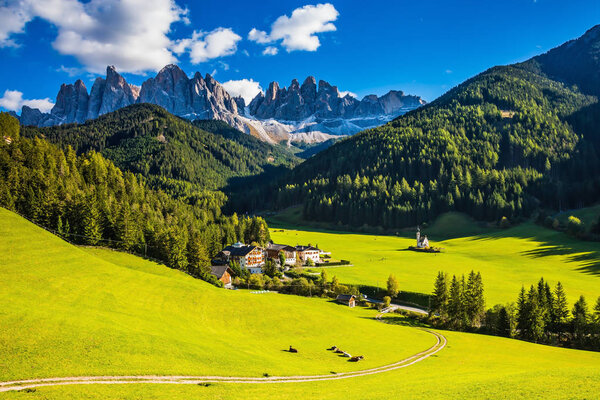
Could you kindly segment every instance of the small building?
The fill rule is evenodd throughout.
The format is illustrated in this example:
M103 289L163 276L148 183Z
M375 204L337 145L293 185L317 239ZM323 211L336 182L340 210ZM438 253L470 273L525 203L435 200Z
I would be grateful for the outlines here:
M229 266L225 265L219 265L217 266L211 266L211 274L215 276L219 281L223 282L225 288L232 288L232 277L234 273Z
M424 249L430 248L428 239L426 235L422 236L421 237L420 227L417 227L416 240L417 238L417 248Z
M223 262L228 263L231 261L238 263L242 269L247 269L251 274L262 273L262 266L264 266L264 251L260 246L248 245L238 242L226 247L220 252L218 256Z
M269 258L277 260L280 252L283 252L285 256L285 265L296 265L296 248L288 245L280 244L269 243L265 249L267 258Z
M355 307L356 303L356 296L349 294L341 294L337 296L336 301L337 302L348 306L351 308Z
M11 144L12 142L12 138L8 136L3 136L4 141L8 144Z
M298 259L304 264L310 259L315 264L321 263L320 256L321 250L315 247L309 246L301 246L299 245L295 247Z

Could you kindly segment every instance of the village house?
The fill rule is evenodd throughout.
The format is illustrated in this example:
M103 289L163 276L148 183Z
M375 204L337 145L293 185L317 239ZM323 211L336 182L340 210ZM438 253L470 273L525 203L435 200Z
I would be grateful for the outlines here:
M8 144L11 144L12 142L12 138L8 136L3 136L4 141Z
M227 263L231 261L238 263L241 268L248 270L251 274L262 273L262 268L264 265L264 251L260 246L248 245L238 242L226 247L219 253L218 257L223 261Z
M341 294L337 296L336 301L341 304L347 305L351 308L355 307L356 303L356 298L354 295L346 294Z
M309 246L302 246L298 245L300 246L296 246L296 250L298 259L304 264L306 264L307 260L311 260L315 264L321 263L320 256L321 250L315 247Z
M266 248L266 256L271 259L278 260L280 252L283 252L285 256L285 265L296 265L296 248L288 245L280 244L269 243Z
M232 288L232 277L234 273L228 265L219 265L217 266L211 266L211 274L215 276L219 281L223 282L225 288Z

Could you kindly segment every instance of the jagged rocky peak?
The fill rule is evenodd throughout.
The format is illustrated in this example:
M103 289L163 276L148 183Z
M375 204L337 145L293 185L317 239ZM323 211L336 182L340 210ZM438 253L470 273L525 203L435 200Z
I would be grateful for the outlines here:
M56 98L55 104L51 111L52 115L59 119L64 119L69 122L83 123L87 118L87 113L88 109L89 97L86 87L82 80L78 80L73 84L62 84Z
M136 103L136 98L130 86L126 81L116 70L114 66L108 66L107 69L105 86L102 95L101 105L99 111L99 115L111 112L123 107Z
M251 102L249 106L249 113L259 119L275 119L289 121L300 121L312 116L322 119L339 118L349 118L370 116L389 115L397 116L401 113L425 103L418 96L406 96L402 91L392 91L381 97L374 95L367 96L361 101L349 95L342 97L337 87L324 80L317 81L314 76L308 76L301 85L295 78L288 87L281 88L277 82L271 82L265 93L259 93Z

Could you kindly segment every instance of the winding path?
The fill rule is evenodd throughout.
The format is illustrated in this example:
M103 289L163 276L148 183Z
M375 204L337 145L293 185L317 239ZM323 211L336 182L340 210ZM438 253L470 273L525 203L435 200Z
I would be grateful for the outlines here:
M255 384L309 382L345 379L381 373L407 367L423 360L441 351L447 345L447 340L443 335L427 329L417 328L435 336L437 340L436 344L424 351L411 356L395 363L364 370L324 375L253 377L215 376L165 376L153 375L109 376L67 377L31 379L0 382L0 392L15 391L47 386L94 384L121 384L144 383L169 384L192 384L215 383L251 383ZM376 317L380 322L383 314L395 310L393 306L379 313Z

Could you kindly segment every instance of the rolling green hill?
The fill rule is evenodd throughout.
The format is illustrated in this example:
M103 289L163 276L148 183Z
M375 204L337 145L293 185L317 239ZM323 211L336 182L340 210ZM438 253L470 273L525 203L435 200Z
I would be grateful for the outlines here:
M336 275L342 283L371 286L378 286L383 293L388 276L392 273L398 277L401 290L431 294L436 273L441 270L450 274L467 275L471 270L480 271L483 277L487 307L515 301L522 285L527 288L543 277L553 286L559 281L564 285L571 306L582 293L592 304L600 295L600 244L595 242L583 242L560 232L544 228L529 222L504 230L485 227L462 214L448 213L442 215L429 227L422 232L429 237L432 245L444 248L441 254L418 253L407 250L408 246L415 244L415 232L411 230L400 231L398 236L389 236L335 231L303 227L285 222L280 219L269 219L272 240L276 243L311 243L332 252L332 258L349 260L353 266L328 269L329 276Z
M0 381L51 376L70 376L152 374L218 374L230 376L249 376L330 373L372 367L395 361L431 346L435 338L417 329L400 325L386 325L373 320L374 311L342 307L322 299L219 289L153 262L110 250L74 247L8 211L0 209L0 326ZM348 379L319 382L260 384L214 383L207 385L130 384L126 385L74 385L36 388L29 391L3 393L1 397L8 399L163 399L185 399L199 396L208 399L284 399L311 398L336 399L351 394L364 399L380 399L394 396L416 398L529 398L539 396L550 399L591 398L600 390L600 354L538 345L508 339L454 332L444 332L449 344L433 357L400 370ZM323 350L333 344L366 355L364 363L352 364ZM302 351L295 355L282 351L291 343ZM389 322L403 324L404 320L389 316Z
M581 207L597 201L600 190L600 134L598 120L597 74L585 74L599 65L597 50L600 45L600 24L578 39L526 63L492 68L468 80L431 103L380 127L366 131L339 142L296 167L279 185L273 203L277 209L302 203L304 219L337 223L357 227L369 225L393 229L431 221L445 211L463 211L480 220L497 221L504 216L516 222L539 208L560 209ZM573 63L568 56L576 47L579 62ZM568 69L557 66L558 60L570 60Z

